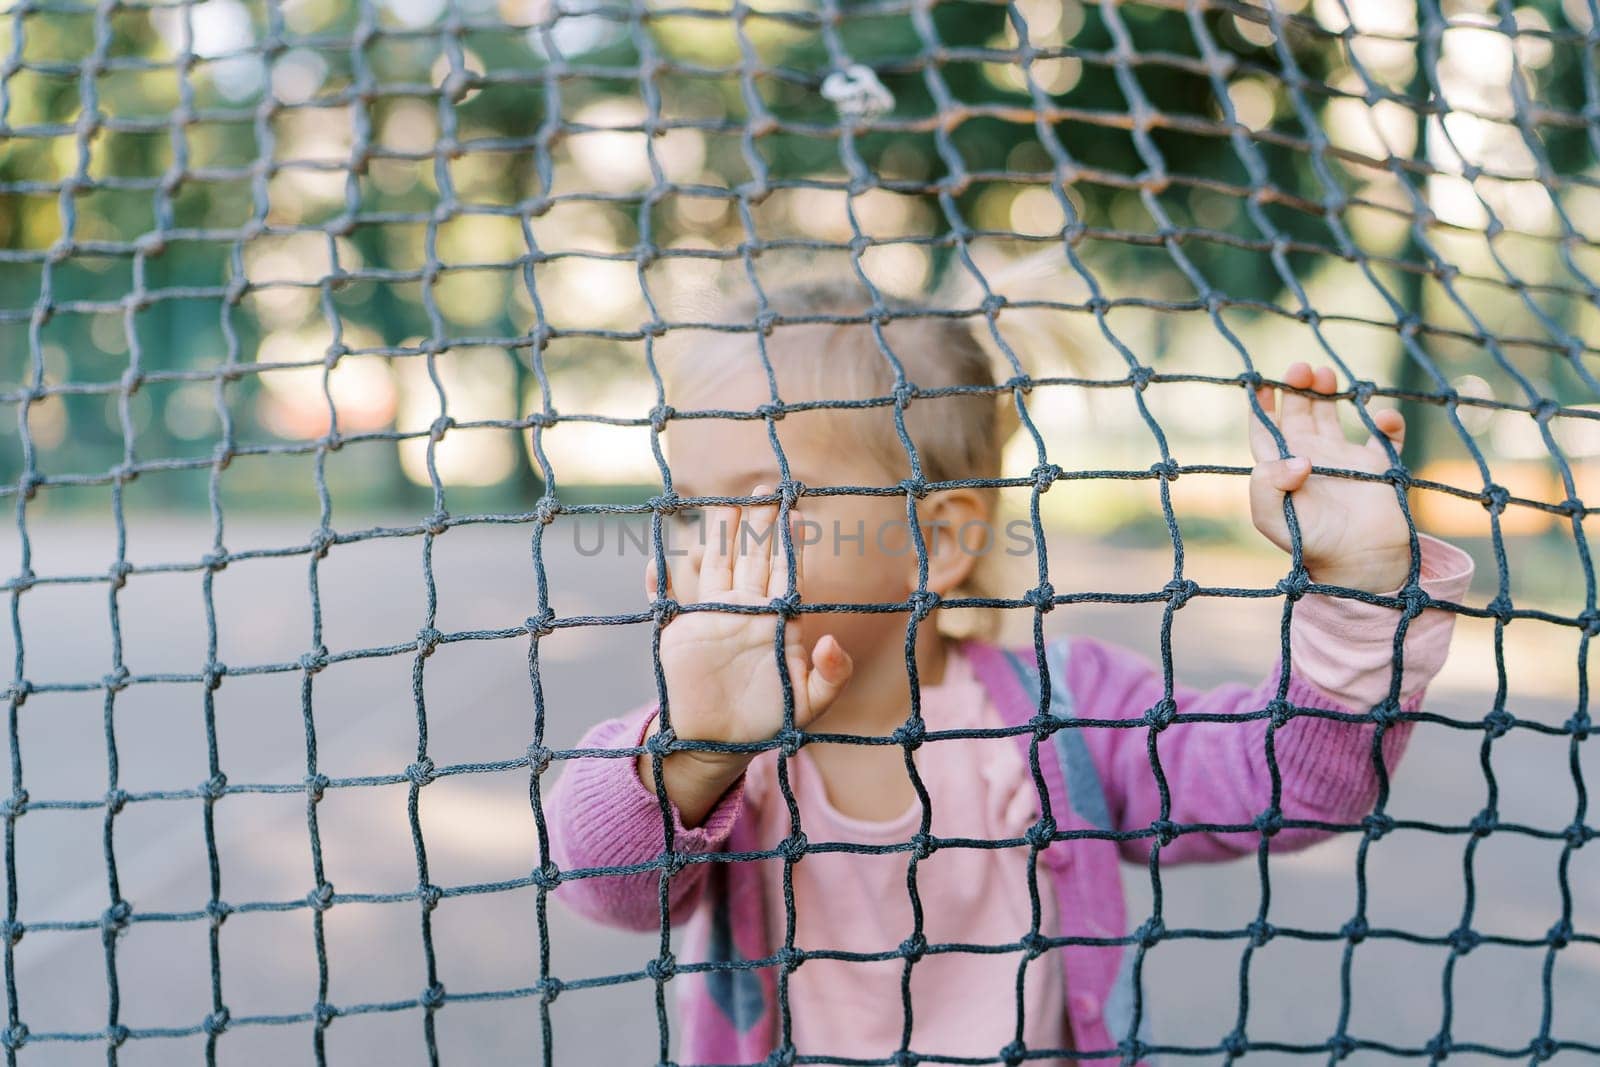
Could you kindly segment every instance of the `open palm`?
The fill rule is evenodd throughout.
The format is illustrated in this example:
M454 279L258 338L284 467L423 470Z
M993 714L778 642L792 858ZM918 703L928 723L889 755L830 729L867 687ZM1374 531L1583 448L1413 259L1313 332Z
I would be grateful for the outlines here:
M1283 493L1292 493L1306 569L1315 581L1386 593L1402 585L1409 571L1409 525L1391 483L1311 473L1312 466L1381 474L1392 466L1382 439L1372 435L1363 445L1348 440L1332 399L1316 399L1285 391L1278 411L1275 387L1263 386L1257 390L1258 401L1280 431L1291 456L1280 460L1275 440L1253 410L1248 414L1250 447L1256 463L1250 483L1252 518L1258 530L1286 553L1292 548L1282 502ZM1337 389L1332 367L1312 368L1299 360L1286 369L1283 382L1291 388L1331 394ZM1404 418L1397 410L1374 411L1372 420L1398 451L1404 439Z

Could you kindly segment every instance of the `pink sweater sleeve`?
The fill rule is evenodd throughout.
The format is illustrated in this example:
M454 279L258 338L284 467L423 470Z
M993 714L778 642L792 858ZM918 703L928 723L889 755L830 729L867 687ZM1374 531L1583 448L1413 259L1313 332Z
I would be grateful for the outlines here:
M1322 594L1308 594L1296 604L1291 625L1291 657L1296 673L1339 702L1366 711L1387 697L1393 673L1394 641L1401 615L1400 609ZM1454 613L1430 607L1410 622L1403 644L1403 673L1399 695L1402 702L1424 689L1444 664L1453 631ZM1420 567L1419 584L1434 599L1460 604L1468 590L1475 567L1472 557L1458 547L1419 531ZM1398 588L1382 595L1398 597Z
M628 754L571 756L558 781L543 800L551 835L551 856L562 875L553 895L579 913L605 924L640 930L657 929L660 924L660 872L666 852L663 820L658 797L638 776L635 761L659 705L654 701L619 718L609 719L590 729L579 742L579 749L624 750ZM685 828L676 805L668 804L673 823L675 853L693 855L722 850L742 809L745 779L742 774L696 828ZM690 862L670 878L670 922L681 923L693 909L704 884L708 864ZM586 870L613 867L642 868L625 873L583 874Z
M1068 678L1079 718L1134 722L1082 728L1118 829L1156 831L1151 835L1122 842L1125 858L1145 860L1153 837L1163 839L1162 862L1216 861L1256 849L1261 837L1256 824L1272 803L1272 780L1266 758L1268 718L1259 714L1276 700L1282 656L1255 685L1232 682L1204 690L1174 682L1172 703L1165 705L1162 670L1142 653L1106 641L1075 637ZM1350 825L1372 810L1380 788L1374 760L1375 723L1349 720L1367 714L1387 693L1388 667L1401 610L1324 596L1321 604L1309 604L1310 626L1299 624L1303 607L1297 603L1291 628L1291 661L1285 701L1295 709L1324 709L1350 717L1341 720L1284 708L1271 740L1281 783L1280 812L1282 819ZM1429 608L1411 622L1406 640L1404 713L1419 709L1425 687L1445 660L1455 614ZM1431 596L1458 601L1471 578L1471 557L1438 539L1418 535L1423 556L1421 583ZM1381 747L1386 774L1396 766L1414 724L1404 720L1387 723ZM1315 827L1282 827L1271 838L1274 851L1305 847L1330 833ZM1366 701L1380 675L1384 685L1373 701ZM1172 715L1205 717L1205 721L1172 721ZM1314 645L1316 650L1303 668L1299 657ZM1163 812L1162 783L1169 803Z

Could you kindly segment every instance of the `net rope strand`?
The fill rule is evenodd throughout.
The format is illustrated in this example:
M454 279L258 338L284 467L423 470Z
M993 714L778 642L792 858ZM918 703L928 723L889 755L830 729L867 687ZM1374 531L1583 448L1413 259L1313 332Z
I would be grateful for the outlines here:
M1054 1053L1024 1044L1023 987L1029 967L1058 965L1048 950L1103 942L1043 933L1038 853L1074 838L1148 842L1152 912L1120 941L1133 948L1133 1011L1114 1047L1070 1053L1092 1063L1286 1052L1338 1061L1356 1054L1445 1061L1460 1053L1539 1062L1565 1052L1600 1056L1600 1042L1564 1036L1555 1001L1555 962L1573 944L1600 949L1600 933L1575 926L1572 858L1595 837L1581 755L1593 732L1586 657L1600 620L1578 476L1552 424L1600 420L1600 407L1563 404L1522 363L1547 357L1600 400L1599 343L1559 309L1600 305L1584 253L1594 250L1567 194L1600 192L1600 171L1558 165L1543 131L1576 131L1600 160L1600 0L1574 0L1588 27L1524 25L1509 0L1468 24L1418 0L1415 33L1359 28L1353 0L1332 0L1343 30L1305 12L1224 0L1094 4L1111 46L1035 45L1023 6L999 2L1015 46L947 42L927 0L822 0L806 11L591 4L530 22L489 17L471 0L445 0L435 25L398 26L375 0L358 0L349 31L293 32L279 3L260 7L261 40L201 55L192 3L33 1L10 8L10 48L0 68L0 136L19 151L67 143L66 163L0 168L0 195L54 199L59 237L16 231L0 255L0 326L26 337L26 361L0 383L0 403L17 409L16 441L0 447L0 496L16 507L19 569L6 581L16 661L6 692L10 794L5 799L4 1052L10 1067L60 1043L102 1043L113 1066L130 1041L203 1038L207 1065L238 1027L304 1026L318 1067L333 1063L325 1033L341 1016L413 1016L428 1063L444 1063L435 1017L455 1002L536 1002L544 1064L577 1052L551 1013L557 997L632 982L653 987L658 1062L672 1062L668 990L676 975L773 967L779 992L777 1064L814 1062L794 1049L788 977L809 957L901 962L899 1048L862 1066L930 1062L1018 1063ZM1339 397L1390 453L1384 474L1317 467L1318 474L1391 483L1411 529L1411 573L1395 598L1310 581L1289 498L1290 573L1272 589L1206 587L1185 576L1185 546L1169 483L1188 474L1248 476L1248 466L1180 463L1145 396L1153 383L1238 387L1287 455L1254 390L1269 383L1231 317L1245 313L1302 324L1341 376ZM1320 592L1400 609L1388 696L1362 715L1289 703L1285 669L1269 706L1229 721L1267 720L1263 757L1272 785L1269 808L1243 826L1175 825L1156 739L1170 725L1216 720L1177 711L1171 633L1175 613L1195 597L1284 598L1278 644L1286 666L1295 601ZM639 865L561 871L548 860L522 878L437 885L430 868L420 796L440 779L524 770L541 857L549 855L544 776L569 759L652 757L663 833L661 854ZM897 744L922 812L912 840L849 851L904 855L913 929L894 951L811 952L797 946L792 867L808 853L840 848L806 839L787 764L805 742ZM684 507L752 503L752 497L679 496L660 438L675 419L762 419L777 465L778 534L789 560L785 594L766 605L680 604L668 596L663 518ZM772 615L784 726L769 743L734 745L676 739L659 651L663 627L680 613L711 610ZM904 612L909 718L886 739L798 731L783 642L786 622L807 612ZM1029 610L1040 701L1031 722L1001 731L927 729L913 650L918 631L939 607ZM548 748L541 642L566 628L649 625L661 730L645 747L605 751ZM1056 482L1154 479L1174 565L1162 590L1121 594L1053 588L1040 499ZM1052 718L1044 615L1074 604L1161 604L1162 699L1141 717L1104 722ZM797 588L789 516L801 498L838 493L904 498L919 588L902 604L808 603ZM527 751L498 761L437 765L430 751L425 666L441 644L525 640L532 711ZM673 750L760 752L772 748L792 835L772 851L704 856L678 853L660 763ZM1027 489L1037 584L1019 597L940 597L931 591L916 501L944 488ZM1021 839L953 842L932 834L933 801L912 758L921 744L1023 732L1041 817ZM692 863L750 862L783 859L784 942L767 958L711 965L678 959L668 910L672 879ZM1039 740L1061 729L1142 729L1162 810L1154 825L1113 831L1057 829L1040 763ZM409 663L415 726L414 761L385 775L329 776L318 757L316 675L361 658ZM552 967L549 894L563 879L659 872L657 955L637 970L567 980ZM324 641L319 567L334 547L420 537L424 595L416 641L332 651ZM913 971L929 954L1018 951L1014 1039L988 1060L914 1047ZM1031 927L1010 946L928 942L918 865L940 848L1007 848L1027 844ZM647 610L563 616L553 604L543 547L558 517L646 517L659 582ZM1284 817L1274 735L1297 717L1372 723L1377 803L1360 823L1333 827ZM536 604L522 626L441 632L433 546L454 526L527 525ZM1009 396L1035 457L1026 477L927 481L903 414L918 398L984 392ZM1492 622L1497 692L1481 719L1398 710L1408 623L1429 606ZM306 563L310 650L282 662L221 663L214 576L232 564L271 558ZM310 888L295 900L229 900L214 811L232 795L304 795ZM341 892L328 880L318 810L329 791L404 787L417 886L401 892ZM130 805L199 801L208 880L206 905L190 912L146 910L122 894L115 829ZM1237 1015L1213 1045L1162 1044L1146 1037L1148 951L1186 939L1239 942ZM912 474L895 486L810 486L794 481L775 426L790 410L886 408ZM1381 747L1386 729L1406 720L1478 734L1484 806L1460 824L1393 817ZM439 904L533 888L535 948L523 987L446 989L440 978L432 915ZM1444 935L1374 926L1369 915L1370 846L1397 829L1462 838L1463 909ZM99 816L107 908L98 916L33 922L19 887L18 820L52 809ZM1165 922L1161 850L1183 833L1255 833L1259 894L1252 921L1238 929L1176 929ZM227 1004L221 940L231 914L307 911L317 979L302 1011L236 1015ZM119 694L150 683L199 687L208 775L198 786L128 791L118 767ZM297 676L306 773L300 782L231 781L218 739L216 693L229 675ZM186 1026L142 1026L124 1011L119 935L137 925L207 924L210 1011ZM332 1002L326 911L381 905L417 908L423 965L415 998ZM1127 391L1160 456L1148 469L1066 469L1053 462L1027 399L1039 388ZM1439 1028L1420 1046L1363 1037L1353 1008L1356 947L1378 939L1444 949ZM894 376L886 396L785 403L767 346L770 332L796 322L866 325ZM1332 1033L1291 1041L1251 1037L1255 951L1277 938L1340 945L1339 1001ZM21 720L32 697L98 692L108 779L102 797L34 796L25 783ZM1274 924L1269 839L1289 827L1355 834L1354 915L1337 931ZM318 526L301 544L234 552L224 540L224 472L240 457L310 460ZM1434 600L1423 590L1410 487L1485 507L1498 589L1486 608ZM28 677L22 598L40 587L104 584L111 641L108 674L47 683ZM335 530L328 454L370 443L421 446L431 512L410 525ZM124 661L122 592L130 578L156 573L199 575L206 659L194 672L140 673ZM1499 1046L1457 1038L1457 963L1482 945L1541 954L1540 1024L1523 1045ZM663 492L637 504L563 500L545 434L564 424L646 429ZM657 358L660 339L690 329L751 336L770 395L756 411L673 409ZM101 934L106 1020L98 1030L31 1030L20 939L93 931ZM1554 843L1560 914L1543 938L1480 931L1479 847L1494 834ZM543 492L530 511L452 513L437 453L452 433L526 430ZM128 560L125 486L148 473L188 471L204 476L212 544L200 560L141 565ZM932 316L977 319L1011 375L992 387L918 388L884 333L895 320ZM640 346L655 405L643 416L557 410L548 353L554 341ZM1566 522L1582 574L1584 607L1576 616L1514 605L1503 518L1510 507ZM105 572L35 574L29 511L52 492L108 488L117 553ZM1505 629L1516 618L1574 629L1579 654L1571 716L1558 726L1512 712ZM1496 743L1514 730L1564 739L1576 808L1566 826L1530 826L1501 817ZM298 103L217 104L203 98L197 70L232 59L272 60L295 47L344 55L349 83ZM365 360L420 365L436 404L426 428L343 429L333 376L341 365ZM1009 309L1086 316L1127 371L1117 379L1030 374L999 321ZM538 409L521 418L457 417L442 366L465 347L498 347L525 361L539 390ZM1482 487L1455 486L1411 472L1366 410L1374 396L1430 405L1463 445ZM584 261L630 265L645 312L636 326L561 324L541 270ZM789 315L770 302L763 255L844 255L868 299L862 314ZM211 456L141 456L137 393L183 382L207 385L220 432ZM251 441L240 414L240 384L294 368L314 370L329 430L308 440ZM1501 485L1462 413L1529 415L1565 498L1545 501ZM1202 319L1244 367L1237 375L1168 371L1141 360L1124 324L1132 313ZM1482 184L1528 181L1517 169L1475 161L1448 119L1458 115L1515 133L1546 196L1557 232L1534 232L1501 210ZM753 322L702 322L673 312L652 272L694 259L734 269L756 295ZM1440 72L1445 33L1464 25L1509 39L1508 110L1451 98ZM976 295L969 306L894 309L865 261L870 251L902 247L945 260ZM87 316L117 316L127 364L115 380L61 380L46 367L51 324ZM647 190L562 189L565 141L598 132L642 134ZM453 277L500 269L515 277L532 313L526 331L460 333L440 287ZM257 360L248 297L304 290L331 338L325 351L290 360ZM1086 300L1006 296L974 249L996 239L1058 250ZM349 330L340 291L359 284L416 287L425 327L416 343L371 342ZM110 448L103 469L60 469L35 409L68 401L106 400ZM220 350L171 366L140 337L139 314L188 300L217 306ZM579 203L630 211L638 240L616 251L546 247L535 221ZM725 186L674 179L656 139L675 130L735 138L748 179ZM1046 186L1064 222L1046 235L978 224L967 196L976 185ZM1374 120L1380 155L1334 143L1316 104L1397 105L1416 126L1418 151L1400 152ZM798 190L843 195L848 239L765 234L761 208L774 195ZM954 131L979 120L1028 125L1049 161L1049 173L969 163ZM1360 377L1331 332L1349 324L1390 333L1428 388L1391 387ZM1193 299L1120 294L1117 273L1083 251L1101 243L1160 254L1195 291ZM731 247L682 247L657 215L666 198L688 194L727 206L742 234ZM280 115L346 109L352 129L348 159L280 158ZM342 174L341 211L322 223L273 221L273 178L281 173ZM476 203L458 187L457 160L522 153L531 160L531 193L509 204ZM329 269L316 280L252 281L247 256L254 243L303 234L320 243ZM516 220L522 251L509 259L446 262L440 230L456 219ZM483 134L460 114L469 95L498 88L539 90L544 110L528 131ZM1578 54L1581 108L1538 99L1516 44L1525 39ZM1301 262L1351 263L1389 315L1319 309ZM372 208L361 180L373 161L430 166L430 209ZM431 101L440 136L424 150L388 146L376 133L375 103L391 96ZM857 201L879 190L936 204L938 232L874 235ZM420 266L373 265L350 255L341 238L381 224L422 228ZM680 76L736 83L744 117L669 115L664 86ZM925 179L880 175L863 144L880 135L926 138L943 174ZM1233 292L1213 281L1201 248L1263 257L1286 301ZM157 175L96 172L98 138L165 136L171 157ZM1122 106L1086 106L1051 95L1035 68L1060 59L1108 76ZM1245 124L1227 90L1237 75L1266 78L1283 91L1299 129ZM163 117L116 114L102 77L172 76L177 104ZM247 186L249 211L236 228L183 221L181 193L211 183ZM731 30L737 63L674 56L653 32L669 19ZM1226 141L1243 176L1181 173L1157 139L1174 133ZM1514 400L1462 394L1438 345L1478 349L1515 388ZM99 191L146 197L153 229L108 236L77 202ZM963 100L946 68L981 63L1015 66L1025 100ZM1205 81L1218 104L1215 117L1159 108L1142 80L1174 70ZM175 15L171 61L115 52L119 17ZM536 67L474 70L465 41L514 31L540 41ZM1240 203L1248 228L1191 225L1168 210L1168 190L1205 191ZM585 80L635 86L642 117L613 125L577 118ZM1078 184L1134 195L1154 224L1149 230L1095 220L1067 192ZM565 54L559 23L584 17L612 25L636 58ZM129 288L113 299L73 294L72 268L82 257L127 260ZM1196 54L1141 46L1125 6L1181 16ZM443 67L388 81L372 54L386 42L437 42ZM36 79L74 85L78 117L12 121ZM208 281L173 282L160 260L186 244L225 249L227 269ZM1128 174L1069 151L1064 133L1126 137L1142 170ZM774 138L830 141L839 173L804 172L767 157ZM1409 89L1395 89L1363 59L1363 41L1412 48L1417 72ZM816 36L813 67L772 63L750 25ZM76 57L31 54L32 30L49 19L89 21ZM197 142L219 126L248 127L257 155L243 164L209 160ZM1462 178L1482 226L1441 217L1425 192L1431 180ZM1404 223L1403 249L1368 249L1350 221L1357 210ZM1268 31L1267 58L1231 53L1215 29L1226 16ZM850 32L878 20L904 21L915 51L888 55ZM1337 85L1305 67L1304 41L1335 52L1356 80ZM1511 296L1528 321L1496 325L1472 299L1478 290ZM1311 174L1303 189L1273 181L1273 153L1302 155ZM795 115L773 90L811 94L835 108L833 121ZM1548 250L1564 276L1521 278L1517 248ZM1388 174L1400 200L1355 192L1340 170ZM1450 243L1476 236L1489 262L1473 270L1452 262ZM917 88L933 106L929 115L896 114L896 96ZM1285 210L1320 220L1315 237L1278 221ZM1433 138L1462 164L1455 172L1420 148ZM1449 313L1432 322L1418 305L1425 286Z

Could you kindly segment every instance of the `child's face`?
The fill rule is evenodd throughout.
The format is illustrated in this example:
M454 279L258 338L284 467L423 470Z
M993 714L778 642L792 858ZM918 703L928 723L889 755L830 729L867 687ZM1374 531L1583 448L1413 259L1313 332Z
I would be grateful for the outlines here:
M917 552L906 525L906 497L898 494L872 497L855 495L803 496L796 502L805 526L795 532L805 539L801 592L806 603L891 603L903 601L916 586ZM758 483L774 489L780 478L765 419L707 419L674 420L664 434L675 491L682 496L750 496ZM880 462L858 444L867 431L893 415L889 408L790 412L775 424L791 477L811 488L844 486L884 487L895 484ZM808 651L823 634L830 633L857 659L903 644L908 617L902 612L804 614L800 616L801 636ZM703 521L679 514L668 543L680 552L669 560L676 600L692 603L704 541L717 535ZM719 409L750 410L771 401L764 377L759 371L734 371L718 381L714 396L668 397L679 410Z

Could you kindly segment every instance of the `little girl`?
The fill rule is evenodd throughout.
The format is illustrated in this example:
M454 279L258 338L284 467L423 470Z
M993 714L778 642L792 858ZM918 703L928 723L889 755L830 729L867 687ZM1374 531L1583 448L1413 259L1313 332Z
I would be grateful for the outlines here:
M670 985L677 991L681 1064L750 1064L776 1054L891 1062L901 1052L1014 1063L1070 1063L1074 1052L1138 1060L1131 967L1141 937L1129 936L1118 861L1195 862L1255 853L1266 831L1273 850L1301 849L1329 834L1294 821L1357 825L1378 797L1371 710L1389 699L1399 608L1319 594L1304 595L1293 608L1287 688L1279 702L1281 659L1257 683L1164 689L1162 670L1140 654L1098 637L1058 636L1044 642L1049 678L1040 679L1033 643L1011 649L982 634L953 640L937 627L941 599L1020 596L1020 591L985 589L989 564L1007 542L992 526L997 489L963 482L997 478L1013 397L1006 390L913 396L903 414L926 483L954 483L916 498L917 550L902 481L913 473L889 405L790 409L776 425L789 480L805 487L788 511L799 612L780 625L795 728L808 736L779 767L785 703L772 601L790 592L790 561L776 532L782 479L765 418L674 419L666 433L674 492L748 499L673 517L703 525L662 583L647 563L646 594L689 604L756 605L767 611L682 610L663 625L658 649L672 734L658 738L658 700L591 728L579 746L616 755L573 758L546 799L561 901L602 923L655 930L665 898L673 925ZM1251 516L1262 534L1289 551L1281 495L1292 492L1309 579L1396 598L1410 573L1409 528L1390 483L1310 474L1311 465L1379 472L1391 466L1381 441L1347 442L1332 401L1262 387L1257 394L1293 453L1286 460L1252 411ZM870 325L827 322L863 310L844 288L811 285L769 297L784 315L812 321L776 327L764 347L783 404L891 397L895 378ZM752 334L734 334L697 348L667 366L667 400L678 410L755 410L775 399ZM883 338L919 391L996 384L988 356L963 318L905 317L881 325ZM1454 614L1431 606L1410 620L1403 647L1400 711L1413 712L1448 651ZM1466 552L1420 532L1420 587L1438 601L1460 602L1474 569ZM1292 389L1333 393L1333 369L1293 362L1283 374ZM1380 749L1392 769L1414 724L1389 718ZM1282 788L1276 813L1267 761L1267 709L1277 717L1272 743ZM1397 411L1378 410L1373 421L1398 449L1405 427ZM742 748L656 748L675 741L746 743ZM828 488L875 486L872 496Z

